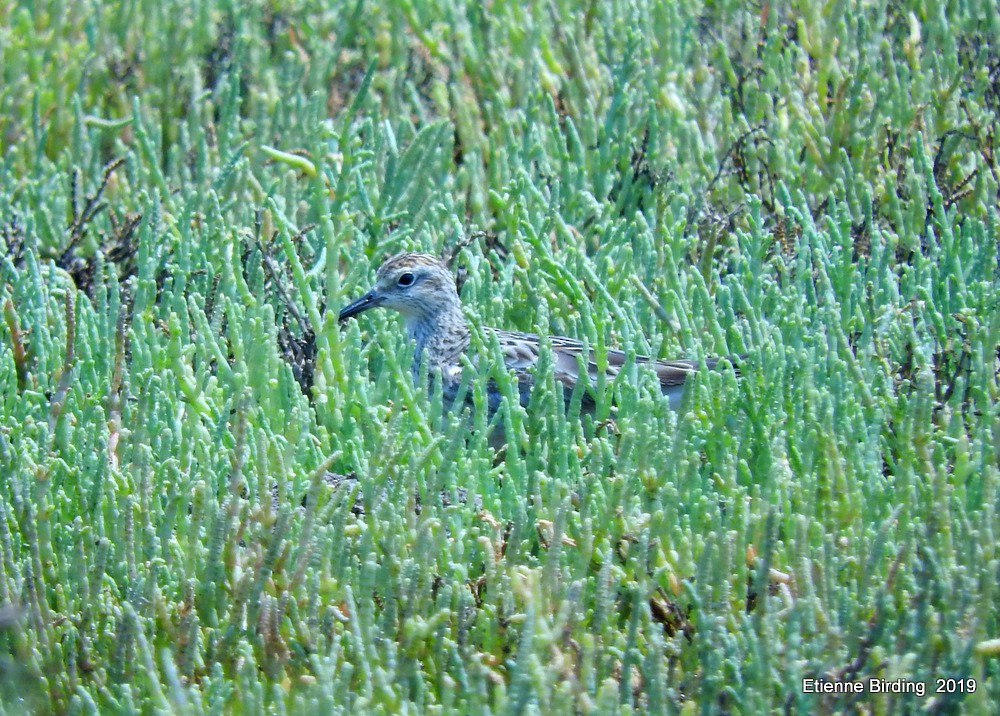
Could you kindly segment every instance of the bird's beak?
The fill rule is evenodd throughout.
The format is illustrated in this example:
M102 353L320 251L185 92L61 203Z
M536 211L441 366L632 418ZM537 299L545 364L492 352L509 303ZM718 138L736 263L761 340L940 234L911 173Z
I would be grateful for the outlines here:
M341 310L339 314L339 321L344 321L365 311L371 308L377 307L383 303L384 298L378 295L374 289Z

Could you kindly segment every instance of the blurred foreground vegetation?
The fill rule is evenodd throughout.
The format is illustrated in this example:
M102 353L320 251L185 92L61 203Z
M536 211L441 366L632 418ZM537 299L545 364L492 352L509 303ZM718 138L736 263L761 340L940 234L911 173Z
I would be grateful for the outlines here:
M0 2L0 491L0 703L7 712L128 713L579 713L988 712L1000 701L998 463L1000 12L994 3L480 2L82 2ZM530 408L501 411L511 441L501 458L488 445L484 414L470 427L409 379L409 348L394 316L375 313L338 327L336 310L366 287L379 260L406 247L451 257L471 316L482 324L561 334L661 357L743 356L741 373L703 371L673 414L644 370L599 388L597 416L566 416L552 380L541 380ZM925 683L925 696L804 694L801 680L875 678ZM935 693L938 678L966 679L963 692Z

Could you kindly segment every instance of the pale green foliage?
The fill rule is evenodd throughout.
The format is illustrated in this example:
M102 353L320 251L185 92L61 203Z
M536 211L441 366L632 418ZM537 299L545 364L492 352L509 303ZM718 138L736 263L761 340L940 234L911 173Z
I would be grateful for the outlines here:
M977 679L975 694L936 695L938 707L982 713L1000 700L999 660L975 647L998 636L998 169L995 138L1000 127L1000 12L990 3L564 3L312 2L50 2L0 5L0 307L0 602L18 607L20 618L1 630L0 702L8 712L527 713L850 711L855 697L802 694L803 677ZM529 407L500 410L510 443L502 462L488 448L485 410L467 423L410 380L410 350L393 316L375 312L339 327L335 311L365 288L384 254L407 248L441 252L459 247L463 299L476 323L585 338L600 355L610 345L662 357L742 356L741 371L701 371L676 415L641 368L597 389L597 414L580 419L544 371ZM289 361L289 340L315 333L315 380L304 394ZM925 708L931 695L869 697L877 714ZM484 363L468 390L480 407L489 376L512 397L517 389Z

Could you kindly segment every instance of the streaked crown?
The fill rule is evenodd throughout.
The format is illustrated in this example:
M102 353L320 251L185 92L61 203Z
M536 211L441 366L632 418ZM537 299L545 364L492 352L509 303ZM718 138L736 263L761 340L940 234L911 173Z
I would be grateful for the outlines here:
M376 280L381 281L384 277L421 268L437 269L450 277L450 273L444 263L438 258L430 254L411 252L402 252L386 258L377 270Z

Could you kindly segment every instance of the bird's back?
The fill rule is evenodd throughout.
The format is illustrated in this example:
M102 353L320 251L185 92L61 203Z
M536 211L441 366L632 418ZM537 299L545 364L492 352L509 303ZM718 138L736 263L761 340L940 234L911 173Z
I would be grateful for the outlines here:
M586 389L597 385L599 369L593 351L577 340L561 336L548 336L551 347L554 377L565 387L568 397L582 379L586 381ZM517 376L522 404L526 404L534 380L533 371L539 359L540 338L535 334L492 329L497 338L505 360L506 367L513 370ZM672 409L678 407L686 379L698 370L700 363L690 360L660 360L638 355L634 361L651 367L658 377L662 393L669 398ZM630 360L627 353L609 348L607 352L607 366L604 373L609 381L614 380ZM583 396L585 406L594 402L592 394L588 389ZM717 363L717 359L706 359L708 368L714 368ZM581 364L587 373L581 377Z

